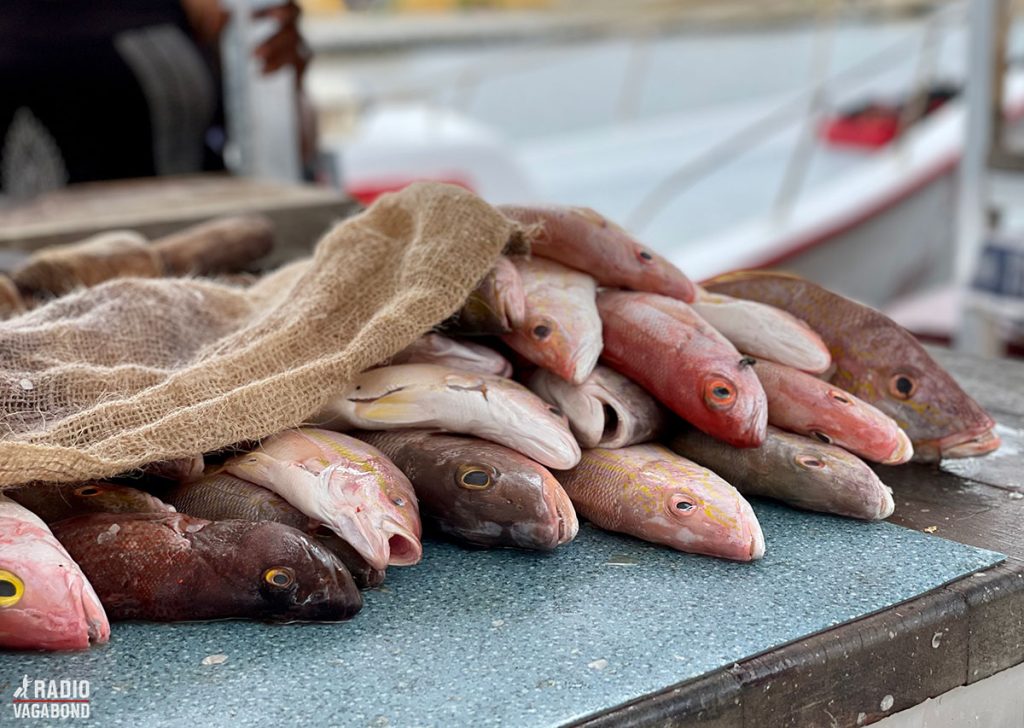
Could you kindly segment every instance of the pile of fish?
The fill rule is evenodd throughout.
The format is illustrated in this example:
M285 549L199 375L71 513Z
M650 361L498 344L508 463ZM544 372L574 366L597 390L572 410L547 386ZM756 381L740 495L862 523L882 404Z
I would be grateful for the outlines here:
M502 209L532 236L532 256L502 258L457 314L389 361L358 375L303 427L225 451L151 466L141 478L70 485L29 484L0 494L0 647L71 650L109 639L108 619L185 620L252 618L274 621L333 621L351 618L362 607L361 589L380 585L389 567L412 566L422 558L422 528L479 548L557 549L575 539L581 515L596 526L690 553L743 561L761 559L767 546L748 495L772 498L806 509L871 520L887 518L894 508L891 492L865 461L890 465L980 455L999 447L993 421L909 334L881 314L800 279L778 273L738 272L698 285L610 221L587 209L506 207Z

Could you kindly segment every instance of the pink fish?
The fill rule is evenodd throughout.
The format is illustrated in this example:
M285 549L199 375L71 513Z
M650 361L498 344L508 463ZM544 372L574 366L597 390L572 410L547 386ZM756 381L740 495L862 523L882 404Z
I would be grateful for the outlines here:
M756 447L764 440L767 426L767 405L763 389L752 369L754 359L740 355L734 346L683 302L655 294L605 290L598 295L598 306L604 326L605 345L603 359L610 366L642 386L668 408L703 431L737 447Z
M412 485L400 470L377 449L359 440L334 432L312 428L300 428L283 432L266 439L255 451L230 459L223 468L229 474L276 492L304 514L323 523L356 550L373 569L382 569L389 565L403 566L418 563L422 556L421 536L422 532L416 497Z
M526 294L526 317L523 324L502 338L510 347L532 362L553 372L568 381L579 384L589 376L596 364L602 348L601 321L595 304L596 284L592 277L554 262L538 258L516 258L515 263L523 281Z
M543 369L538 369L530 379L528 386L543 399L559 408L568 418L574 434L582 448L618 448L654 440L665 424L666 415L655 399L639 385L606 366L598 365L588 379L580 385L574 385Z
M824 443L837 445L868 460L890 465L905 463L913 457L913 447L909 438L896 422L879 410L836 386L795 369L760 359L754 369L764 388L768 401L768 421L779 428L814 438Z
M537 207L505 205L498 207L506 216L527 227L534 255L550 259L584 272L595 278L600 285L655 293L687 301L694 301L695 290L691 281L670 262L632 237L628 232L592 209L581 207Z
M765 544L759 523L749 504L734 487L710 471L660 445L647 444L618 449L593 449L584 451L581 463L574 469L555 473L571 499L578 513L602 528L628 534L683 551L742 561L756 560L764 556Z
M390 365L424 363L450 367L466 371L505 377L512 376L512 365L498 352L481 344L453 339L437 333L427 333L390 359Z
M89 581L43 521L21 505L0 494L0 648L35 650L74 650L87 648L91 642L104 643L109 640L110 628L105 611Z
M503 256L498 259L494 267L483 279L469 296L461 309L441 325L446 332L468 335L508 334L516 327L521 325L525 317L526 304L523 283L515 266L509 258Z

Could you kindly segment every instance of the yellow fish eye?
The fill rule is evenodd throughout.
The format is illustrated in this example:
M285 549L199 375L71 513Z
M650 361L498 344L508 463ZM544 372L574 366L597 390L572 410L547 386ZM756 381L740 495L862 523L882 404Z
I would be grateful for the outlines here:
M471 490L482 490L488 488L492 483L491 475L488 471L478 466L472 465L464 465L459 468L457 479L457 483L460 487Z
M14 574L6 570L0 569L0 609L13 606L19 602L24 595L24 584L21 579Z
M284 567L277 567L266 570L263 576L265 582L274 587L281 588L286 588L290 586L294 583L294 573L290 568Z

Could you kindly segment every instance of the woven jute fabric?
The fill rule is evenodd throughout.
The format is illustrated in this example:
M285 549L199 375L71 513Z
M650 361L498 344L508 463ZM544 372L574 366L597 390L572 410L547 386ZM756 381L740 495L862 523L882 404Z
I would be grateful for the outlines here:
M395 354L456 310L506 247L518 239L512 222L466 190L440 184L418 184L382 198L362 214L339 224L320 241L312 257L293 263L246 288L201 279L121 279L76 292L0 324L0 487L36 481L71 482L108 477L156 462L185 458L264 437L304 422L357 373Z

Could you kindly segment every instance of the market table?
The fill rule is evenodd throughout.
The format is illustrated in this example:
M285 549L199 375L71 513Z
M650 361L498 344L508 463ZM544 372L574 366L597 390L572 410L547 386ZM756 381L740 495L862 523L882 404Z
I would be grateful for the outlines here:
M870 524L754 501L769 547L763 562L741 564L678 553L584 526L575 542L550 554L472 550L428 540L421 566L391 570L384 586L366 593L366 609L350 624L273 626L241 622L115 625L110 644L72 655L0 653L0 701L6 703L24 677L88 679L92 686L92 717L105 725L265 725L400 726L507 725L860 726L1024 662L1024 541L1016 525L1024 507L1019 456L1024 425L1024 364L1004 361L982 361L937 351L937 356L997 418L1006 444L998 454L976 461L885 469L882 477L894 487L897 510L892 523Z
M761 727L857 726L872 722L963 685L971 685L1024 662L1024 424L1024 363L1005 360L983 360L935 348L932 353L996 419L1005 445L994 456L966 461L948 461L940 468L918 465L876 468L885 482L893 487L896 511L889 521L917 531L1006 554L1006 562L872 615L834 628L651 695L578 723L589 728L630 725L728 726Z

